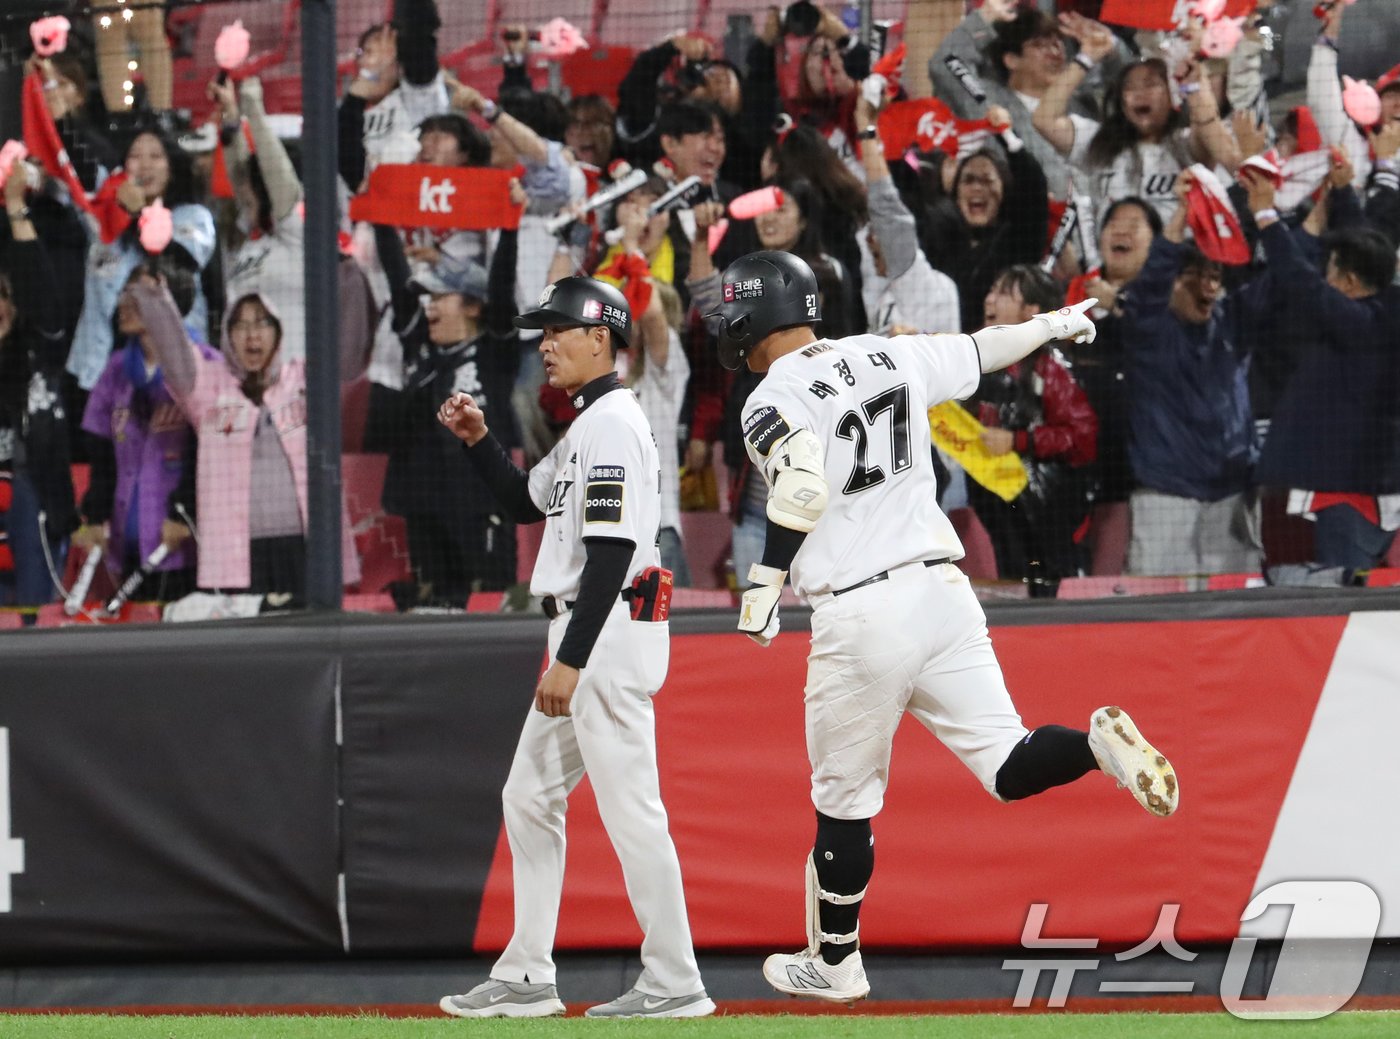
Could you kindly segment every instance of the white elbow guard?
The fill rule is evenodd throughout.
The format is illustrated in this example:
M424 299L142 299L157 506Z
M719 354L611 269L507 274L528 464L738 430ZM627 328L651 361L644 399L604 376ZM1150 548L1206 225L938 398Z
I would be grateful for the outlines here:
M768 518L779 525L804 533L810 532L826 508L828 500L828 486L825 477L821 445L813 433L799 428L770 453L764 465L764 471L772 486L766 510Z
M746 417L744 424L745 447L752 463L761 470L771 489L766 510L768 518L779 525L804 533L809 533L828 504L822 445L810 429L791 427L781 413L773 406L764 406Z

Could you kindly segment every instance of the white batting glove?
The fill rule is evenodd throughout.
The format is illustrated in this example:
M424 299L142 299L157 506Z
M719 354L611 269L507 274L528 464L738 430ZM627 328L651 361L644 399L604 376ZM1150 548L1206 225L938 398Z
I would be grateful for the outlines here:
M1053 312L1034 315L1033 320L1042 321L1050 328L1050 340L1072 340L1077 343L1092 343L1096 335L1096 327L1087 312L1098 304L1097 298L1089 298L1072 306L1064 307Z
M756 563L751 565L748 579L755 584L743 593L741 604L741 615L737 628L761 646L768 647L779 632L778 602L788 572Z

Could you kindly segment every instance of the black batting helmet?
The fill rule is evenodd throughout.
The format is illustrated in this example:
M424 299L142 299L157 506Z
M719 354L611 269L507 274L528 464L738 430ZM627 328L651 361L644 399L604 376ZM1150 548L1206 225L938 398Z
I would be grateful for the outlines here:
M601 326L609 329L624 348L630 346L633 326L630 308L623 294L613 285L591 278L576 276L562 279L543 289L536 308L514 318L515 327L525 329L541 329L547 327Z
M718 355L721 365L730 370L738 369L746 356L771 333L785 328L814 324L821 319L816 277L807 263L792 253L767 250L745 255L727 266L722 277L722 301L718 309L705 317L719 317Z

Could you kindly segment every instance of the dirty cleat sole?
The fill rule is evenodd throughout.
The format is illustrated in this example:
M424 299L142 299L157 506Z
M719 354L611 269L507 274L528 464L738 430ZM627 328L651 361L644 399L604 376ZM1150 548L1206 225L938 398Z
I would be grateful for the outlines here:
M1167 758L1145 740L1127 713L1120 708L1109 705L1092 713L1089 734L1089 744L1101 768L1130 792L1143 808L1154 815L1167 817L1177 809L1179 801L1179 782Z

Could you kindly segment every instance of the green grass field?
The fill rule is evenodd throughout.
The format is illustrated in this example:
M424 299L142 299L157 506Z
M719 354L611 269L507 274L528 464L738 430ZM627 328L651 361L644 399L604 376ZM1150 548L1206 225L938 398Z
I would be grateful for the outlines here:
M441 1039L464 1036L515 1039L523 1037L596 1037L600 1034L638 1039L826 1039L1093 1039L1212 1039L1216 1037L1276 1037L1291 1039L1358 1037L1380 1039L1400 1035L1400 1012L1344 1012L1316 1022L1245 1022L1223 1014L1151 1014L1147 1013L930 1016L862 1016L840 1012L821 1016L724 1016L692 1021L593 1021L575 1018L537 1021L403 1019L372 1016L352 1017L140 1017L67 1015L0 1015L0 1036L4 1039Z

